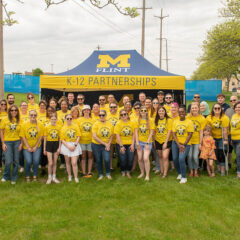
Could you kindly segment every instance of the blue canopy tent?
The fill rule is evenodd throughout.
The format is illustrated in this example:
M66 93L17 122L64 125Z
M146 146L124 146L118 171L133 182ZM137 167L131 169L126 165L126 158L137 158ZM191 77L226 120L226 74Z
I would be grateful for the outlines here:
M93 103L93 98L96 102L96 95L108 95L110 90L114 95L118 101L122 95L130 94L132 99L136 99L139 92L144 91L148 95L156 96L157 91L161 90L165 92L170 92L174 93L178 101L184 103L185 77L183 76L179 76L159 69L143 57L135 50L122 50L120 51L95 51L82 63L71 70L54 75L42 75L40 78L41 95L47 98L50 96L60 96L64 93L70 92L81 93L88 91L88 95L89 99L85 99L87 103Z

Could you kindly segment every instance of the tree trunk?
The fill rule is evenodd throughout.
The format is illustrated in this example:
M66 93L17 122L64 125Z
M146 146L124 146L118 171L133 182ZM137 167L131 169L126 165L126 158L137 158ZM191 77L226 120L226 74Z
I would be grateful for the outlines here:
M230 79L232 79L228 77L226 78L227 80L227 90L229 93L230 89Z

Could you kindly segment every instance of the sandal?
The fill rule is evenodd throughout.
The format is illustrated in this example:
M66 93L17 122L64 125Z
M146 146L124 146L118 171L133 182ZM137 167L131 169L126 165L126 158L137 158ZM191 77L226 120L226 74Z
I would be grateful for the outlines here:
M33 181L37 182L35 181L37 181L37 177L35 175L33 178Z
M30 182L30 177L26 177L26 182Z

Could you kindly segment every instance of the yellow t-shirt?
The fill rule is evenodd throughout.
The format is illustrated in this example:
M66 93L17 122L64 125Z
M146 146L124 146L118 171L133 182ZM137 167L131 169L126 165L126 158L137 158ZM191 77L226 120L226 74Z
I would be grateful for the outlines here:
M46 119L46 112L44 113L40 113L40 111L38 111L37 114L37 120L41 122L43 125L45 123Z
M189 115L185 118L191 120L193 124L194 130L192 137L190 141L191 141L191 144L199 144L200 142L200 130L203 130L207 122L205 118L201 115L200 115L196 117L192 116L190 117Z
M159 119L158 121L158 125L156 126L155 124L155 140L161 144L165 142L168 132L168 131L172 131L172 126L173 122L171 118L166 119L166 118L162 119L163 120ZM173 140L172 139L170 135L169 141Z
M165 108L168 116L172 115L171 114L171 105L169 106L165 104L164 103L164 108Z
M148 139L150 132L149 130L155 130L155 126L154 121L151 117L151 119L149 119L149 129L147 129L147 122L148 121L141 119L139 124L138 121L139 120L135 121L135 127L133 128L138 129L138 135L139 141L143 142L147 142L148 140ZM152 142L152 139L149 141Z
M91 116L94 121L95 122L100 119L98 115L96 117L96 115L92 113Z
M213 137L217 139L221 139L222 137L222 127L227 127L228 129L229 125L229 118L225 115L223 114L221 119L218 117L213 116L213 118L210 114L206 119L208 124L212 127L212 131Z
M26 114L22 114L20 111L20 121L22 125L23 123L30 120L29 117L29 113L27 112Z
M65 140L67 142L74 142L78 139L77 138L81 136L80 129L79 129L78 125L73 123L73 124L69 126L65 124L61 129L60 136L60 140Z
M92 141L92 127L95 121L91 118L87 119L83 117L82 117L78 120L78 124L81 134L80 143L83 144L90 144Z
M8 116L7 112L0 112L0 121L1 123L2 119L6 118Z
M168 115L173 121L178 120L180 120L179 114L177 117L173 117L171 113L168 114Z
M234 140L240 140L240 116L238 114L234 114L232 117L230 124L231 128L231 139Z
M116 124L114 128L114 134L119 134L123 145L130 145L134 142L132 142L132 137L134 133L134 131L135 123L133 121L129 120L128 122L124 122L121 120L119 120Z
M113 128L115 126L119 119L119 113L114 114L114 115L109 112L107 116L107 120L113 125Z
M44 137L47 137L47 141L59 141L60 137L60 133L61 127L62 126L56 125L57 126L49 125L45 127L44 130Z
M32 110L36 110L38 113L39 109L38 103L37 105L36 102L33 106L31 103L28 103L28 112Z
M2 120L0 125L0 129L4 130L4 141L15 141L20 140L20 135L19 137L21 126L21 122L17 123L15 118L13 121L14 122L10 122L8 118L9 117L7 117Z
M69 110L65 113L62 112L62 110L58 110L60 111L57 111L57 117L60 121L61 119L61 121L64 125L65 117L66 115L71 113L71 111Z
M103 142L108 143L110 139L111 136L113 135L114 131L112 124L108 121L107 121L104 123L100 121L98 121L94 123L92 129L92 133L96 133L98 138L100 138ZM101 144L94 139L94 138L92 138L92 142L96 144Z
M188 136L188 133L192 132L193 134L194 130L194 129L192 121L188 119L183 120L185 121L175 120L173 123L172 131L176 133L177 138L179 142L179 143L184 144ZM191 145L191 139L188 143L188 145Z
M36 146L36 144L40 137L42 137L44 133L44 127L42 123L38 121L37 124L38 125L30 123L30 121L26 121L28 122L23 123L21 127L20 136L26 138L28 144L31 148ZM23 147L24 149L28 149L27 148L24 143ZM41 145L41 140L40 142L38 147L42 146Z

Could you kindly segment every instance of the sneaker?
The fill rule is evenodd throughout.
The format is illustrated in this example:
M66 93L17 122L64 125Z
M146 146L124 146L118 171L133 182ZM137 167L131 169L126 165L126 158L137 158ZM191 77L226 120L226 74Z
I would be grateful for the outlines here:
M7 181L3 178L2 177L1 182L5 182Z
M59 168L61 169L65 169L65 167L66 169L65 164L61 164Z
M21 173L25 172L24 171L24 168L22 166L19 171Z
M112 180L112 177L109 175L105 176L109 179L107 180Z
M182 179L182 175L180 173L177 177L177 180L181 180Z
M11 181L11 184L14 185L17 183L15 181Z
M55 178L51 180L53 181L52 182L56 183L57 184L61 182L56 178Z
M154 172L155 174L159 174L160 172L160 170L155 170Z
M225 173L223 172L221 172L221 176L225 176Z
M155 166L152 170L153 172L156 171L156 167Z
M77 178L75 178L75 182L78 183L79 183L79 179Z
M99 181L103 179L103 176L99 176L99 178L97 180Z
M68 176L68 182L71 182L72 180L72 176Z
M51 184L52 180L51 178L48 178L46 184Z
M181 184L183 184L187 182L187 178L181 178L180 183Z

